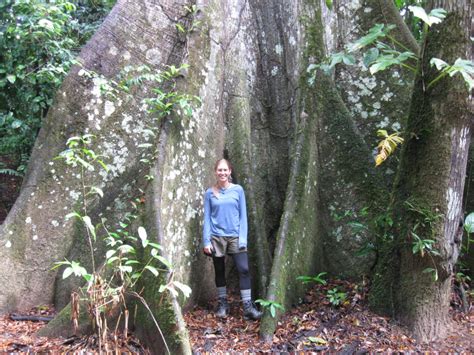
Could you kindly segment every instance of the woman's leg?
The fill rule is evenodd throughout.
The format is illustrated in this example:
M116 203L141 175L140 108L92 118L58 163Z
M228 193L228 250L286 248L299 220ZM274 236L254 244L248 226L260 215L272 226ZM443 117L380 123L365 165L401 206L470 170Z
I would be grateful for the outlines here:
M217 287L225 287L226 285L225 270L225 257L212 257L213 260L215 272L215 282Z
M251 300L251 281L248 264L248 256L247 252L243 252L239 253L233 254L233 259L239 273L240 284L240 288L241 296L243 304L244 318L249 319L256 320L261 318L262 312L258 311L255 307Z
M215 282L217 287L218 297L218 308L216 312L216 316L220 318L225 318L229 312L229 305L227 301L226 281L225 276L225 257L213 257L213 260L215 272Z
M239 274L240 288L241 292L243 290L250 290L251 288L251 280L249 271L248 260L248 256L247 252L240 252L242 253L238 253L231 255L233 256L234 264L235 264Z

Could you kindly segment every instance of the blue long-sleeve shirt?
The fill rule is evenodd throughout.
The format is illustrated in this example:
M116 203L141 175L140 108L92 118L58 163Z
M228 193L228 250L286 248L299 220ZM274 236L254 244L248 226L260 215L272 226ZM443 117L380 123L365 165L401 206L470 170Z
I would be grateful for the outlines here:
M211 235L220 237L239 236L239 248L243 247L247 247L247 234L248 230L247 219L246 203L244 191L240 185L235 184L225 189L219 189L219 198L214 195L212 188L209 188L204 195L204 215L203 238L203 247L211 246Z

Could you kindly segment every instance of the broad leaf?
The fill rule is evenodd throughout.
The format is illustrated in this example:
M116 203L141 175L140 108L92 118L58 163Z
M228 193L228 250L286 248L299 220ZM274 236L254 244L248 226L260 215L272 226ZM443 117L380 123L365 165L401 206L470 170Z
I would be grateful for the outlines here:
M89 216L83 216L82 219L87 228L91 234L95 242L96 238L96 232L95 228L92 224L91 220Z
M156 278L159 274L158 271L155 267L148 265L147 266L146 264L145 269L149 270Z
M438 70L442 70L444 68L448 66L448 64L444 61L438 58L433 58L430 60L430 64L431 66L435 65Z
M73 273L73 268L71 267L67 267L64 271L62 277L64 279L65 279L72 275Z
M465 219L464 224L464 228L468 234L474 233L474 212L471 212Z
M138 226L138 234L140 239L142 243L142 246L145 247L148 245L147 233L144 227L140 226L139 228Z
M409 6L408 9L412 12L415 17L419 18L429 26L431 26L434 24L440 23L445 18L447 13L444 9L439 9L441 8L433 9L428 15L426 12L422 7L416 6Z
M187 299L191 294L192 292L192 290L189 286L178 281L173 281L173 285L179 289L183 294Z
M12 74L8 75L6 76L8 77L6 77L8 81L12 84L15 83L16 79L16 76Z
M394 25L390 25L386 26L383 24L377 24L369 30L368 34L360 38L353 43L348 46L348 52L354 52L374 43L380 38L385 37L389 31L395 27Z
M364 65L368 68L370 64L374 62L379 56L380 53L378 48L371 48L367 50L368 51L364 54L363 61Z

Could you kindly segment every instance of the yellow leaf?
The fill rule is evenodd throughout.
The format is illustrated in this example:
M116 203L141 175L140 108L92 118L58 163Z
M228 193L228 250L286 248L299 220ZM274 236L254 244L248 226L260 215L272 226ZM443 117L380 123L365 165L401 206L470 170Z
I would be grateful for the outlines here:
M377 146L378 150L378 153L375 159L376 166L378 166L384 162L395 150L398 144L400 144L404 141L402 137L399 136L400 132L396 132L390 135L389 136L386 130L378 130L377 135L384 138L379 142Z
M308 340L313 343L322 344L327 344L327 341L325 339L318 337L308 337Z

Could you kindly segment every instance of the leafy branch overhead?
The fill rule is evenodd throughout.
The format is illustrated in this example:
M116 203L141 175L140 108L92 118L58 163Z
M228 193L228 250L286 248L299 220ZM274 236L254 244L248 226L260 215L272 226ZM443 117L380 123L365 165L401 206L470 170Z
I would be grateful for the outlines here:
M372 75L394 66L398 66L417 73L417 68L420 58L390 34L390 31L394 29L394 25L375 24L366 34L355 41L346 45L344 51L332 54L324 61L318 64L310 64L307 69L308 73L312 74L308 80L310 85L314 85L315 77L315 70L320 69L328 75L337 64L354 65L357 63L354 54L360 50L367 49L362 55L362 64L369 70ZM472 61L458 58L452 66L440 59L436 58L432 58L430 64L442 72L428 84L428 88L447 75L451 76L460 73L471 91L474 86L474 64ZM409 6L408 9L412 12L414 17L419 18L424 24L423 38L427 34L428 28L435 24L439 24L446 17L447 13L444 9L437 8L432 10L429 14L421 7L417 6Z

